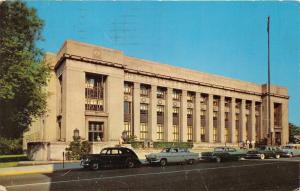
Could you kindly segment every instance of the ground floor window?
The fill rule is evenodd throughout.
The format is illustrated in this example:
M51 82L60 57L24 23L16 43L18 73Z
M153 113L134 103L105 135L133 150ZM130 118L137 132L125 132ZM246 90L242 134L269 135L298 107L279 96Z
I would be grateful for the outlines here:
M192 135L193 137L193 127L191 126L187 126L187 139L188 141L192 141L193 140Z
M104 135L104 124L103 122L89 121L89 122L88 126L89 124L88 140L92 142L98 142L103 141Z
M179 126L177 125L173 125L173 141L179 141Z
M157 124L157 140L162 141L164 140L164 129L163 124Z
M225 128L225 142L230 142L229 137L229 132L228 128Z
M132 134L131 123L129 122L124 122L124 131L126 131L127 136L131 136Z
M143 140L147 138L148 130L148 124L146 123L140 123L140 139Z
M200 131L201 129L201 142L205 142L205 128L203 127L201 127Z
M235 129L235 133L236 141L239 142L239 128L238 127Z
M216 142L217 140L217 128L214 127L213 130L213 142Z

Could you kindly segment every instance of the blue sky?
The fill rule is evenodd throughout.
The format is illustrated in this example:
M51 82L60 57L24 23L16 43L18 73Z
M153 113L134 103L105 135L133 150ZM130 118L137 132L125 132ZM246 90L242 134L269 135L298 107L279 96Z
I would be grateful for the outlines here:
M267 43L266 20L267 16L271 16L271 83L288 87L290 96L289 109L289 121L300 126L300 4L296 2L103 2L95 1L91 2L81 1L74 2L48 1L42 2L34 1L27 4L38 9L38 14L45 22L43 34L45 40L37 45L46 51L57 52L66 39L71 39L103 46L121 50L127 55L155 61L238 79L262 84L267 82Z

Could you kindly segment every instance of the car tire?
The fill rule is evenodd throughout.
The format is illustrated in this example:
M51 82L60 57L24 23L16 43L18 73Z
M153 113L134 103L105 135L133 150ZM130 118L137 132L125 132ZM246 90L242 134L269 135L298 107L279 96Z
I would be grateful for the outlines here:
M219 157L217 157L216 160L217 163L220 163L221 162L221 158Z
M161 159L160 162L160 166L164 167L165 166L167 165L167 160L165 159Z
M193 165L195 162L195 160L194 159L190 159L187 161L189 165Z
M260 157L261 160L264 160L265 159L265 155L263 154L261 154Z
M126 166L129 168L134 168L135 166L135 165L134 161L133 161L129 159L128 161L127 159Z
M99 170L99 164L97 163L92 163L91 166L92 170Z
M278 155L277 153L275 156L275 159L279 159L280 157L279 153Z

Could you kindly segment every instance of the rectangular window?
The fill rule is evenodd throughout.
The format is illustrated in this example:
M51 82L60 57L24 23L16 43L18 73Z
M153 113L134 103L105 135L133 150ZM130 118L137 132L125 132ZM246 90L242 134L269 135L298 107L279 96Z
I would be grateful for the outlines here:
M217 140L217 128L213 128L213 142L216 142Z
M201 127L205 127L206 125L205 111L201 110L201 116L200 114L201 123Z
M240 116L237 112L236 115L235 121L236 125L235 134L237 142L239 142L240 139L239 138L240 135L239 134L240 120Z
M177 125L173 125L173 141L177 142L178 140L179 142L179 126Z
M181 108L177 107L173 107L173 125L179 125L179 109Z
M216 128L218 127L218 112L214 111L213 114L213 127Z
M181 99L181 91L179 90L175 90L174 88L172 96L173 100L180 101Z
M192 136L193 138L193 126L189 126L191 125L187 126L187 137L188 141L192 141L193 140Z
M141 103L140 106L140 121L144 123L147 123L148 121L148 104L145 104Z
M132 83L126 82L124 84L124 94L128 95L132 95L133 85Z
M103 111L104 109L104 90L105 76L101 75L93 74L88 74L87 72L86 76L85 89L85 108L86 110L99 111Z
M148 124L146 123L140 123L140 138L141 140L145 140L147 138L148 130Z
M161 99L165 99L166 92L166 88L160 87L158 87L157 90L157 98Z
M124 125L124 132L125 130L128 136L132 136L133 134L131 127L131 123L130 122L126 122L125 120Z
M98 142L103 141L104 135L104 123L102 122L89 121L88 126L89 124L88 131L89 129L88 134L88 140L91 142Z
M164 106L162 105L157 105L157 123L160 124L164 124Z
M141 83L140 90L140 96L143 97L149 97L150 95L150 89L151 91L150 86L142 84Z
M205 142L205 128L203 127L201 127L201 142Z
M195 98L195 93L191 92L187 92L187 101L190 102L194 102Z
M229 135L229 129L227 128L225 128L225 142L230 142Z
M164 139L164 129L163 124L157 124L157 140L159 141L163 141Z

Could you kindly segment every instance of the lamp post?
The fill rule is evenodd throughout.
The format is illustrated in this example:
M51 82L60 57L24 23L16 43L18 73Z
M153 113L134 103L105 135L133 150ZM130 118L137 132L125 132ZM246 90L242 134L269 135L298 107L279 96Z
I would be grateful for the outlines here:
M271 82L270 75L270 16L268 16L267 19L267 26L268 42L268 95L267 93L268 97L268 127L270 135L271 145L273 145L273 130L271 126L271 102L270 97L271 91L270 87L271 83L270 80Z

